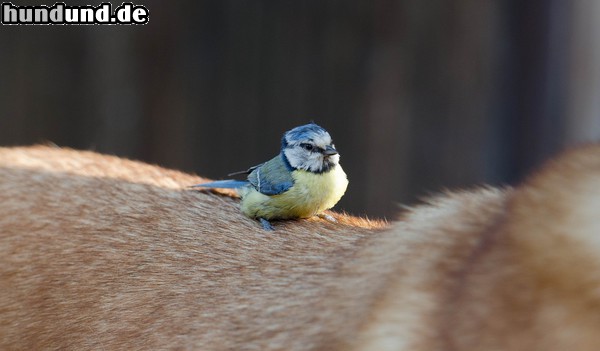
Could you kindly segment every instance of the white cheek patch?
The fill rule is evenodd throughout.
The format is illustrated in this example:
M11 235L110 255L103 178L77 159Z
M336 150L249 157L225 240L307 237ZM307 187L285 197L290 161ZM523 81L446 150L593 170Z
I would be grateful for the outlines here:
M323 155L319 153L311 152L307 160L306 164L307 170L313 171L314 172L318 172L322 170L323 166L324 157Z
M290 148L289 147L284 150L284 153L290 164L293 168L302 169L303 169L304 158L301 151L303 151L296 147Z
M300 169L315 172L320 172L324 169L325 157L323 154L316 152L309 152L298 146L293 148L286 148L284 151L285 156L292 167L296 169ZM326 161L330 164L337 165L339 161L339 155L336 154L328 157Z

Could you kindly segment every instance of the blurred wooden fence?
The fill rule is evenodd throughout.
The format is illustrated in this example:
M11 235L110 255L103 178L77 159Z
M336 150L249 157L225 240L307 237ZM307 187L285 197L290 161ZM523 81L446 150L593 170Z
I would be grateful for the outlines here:
M592 0L569 3L555 0L511 1L340 1L174 1L136 1L150 9L150 23L144 26L4 26L0 27L0 145L30 144L49 140L60 145L120 155L217 178L265 160L277 153L282 132L312 119L329 130L342 154L342 163L350 178L350 188L339 207L357 214L395 217L398 203L413 203L417 197L446 188L466 187L486 182L496 184L517 182L525 172L567 144L595 139L600 135L600 5Z

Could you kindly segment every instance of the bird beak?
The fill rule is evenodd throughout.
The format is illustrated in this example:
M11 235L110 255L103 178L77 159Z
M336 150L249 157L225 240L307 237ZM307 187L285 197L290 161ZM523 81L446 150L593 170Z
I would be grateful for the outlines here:
M330 156L338 154L338 152L335 148L331 146L327 146L325 150L322 151L323 155L328 156Z

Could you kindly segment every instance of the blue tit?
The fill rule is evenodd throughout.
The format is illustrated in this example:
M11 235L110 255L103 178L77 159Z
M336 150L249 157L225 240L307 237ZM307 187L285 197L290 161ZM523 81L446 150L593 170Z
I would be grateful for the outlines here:
M280 153L269 161L250 168L246 171L233 173L229 175L248 174L246 181L224 180L195 185L192 187L213 188L235 188L241 197L241 211L248 217L260 220L265 230L273 230L269 220L304 218L322 214L322 212L333 207L345 193L348 183L347 177L339 162L340 155L335 148L330 135L326 130L314 123L310 123L288 130L282 137Z

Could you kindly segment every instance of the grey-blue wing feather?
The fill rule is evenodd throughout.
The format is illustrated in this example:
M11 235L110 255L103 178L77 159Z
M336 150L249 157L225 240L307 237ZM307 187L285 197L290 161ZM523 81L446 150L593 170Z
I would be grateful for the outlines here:
M280 154L272 159L258 166L252 170L248 177L248 181L254 186L256 190L266 195L277 195L289 190L293 185L295 183L291 173Z

